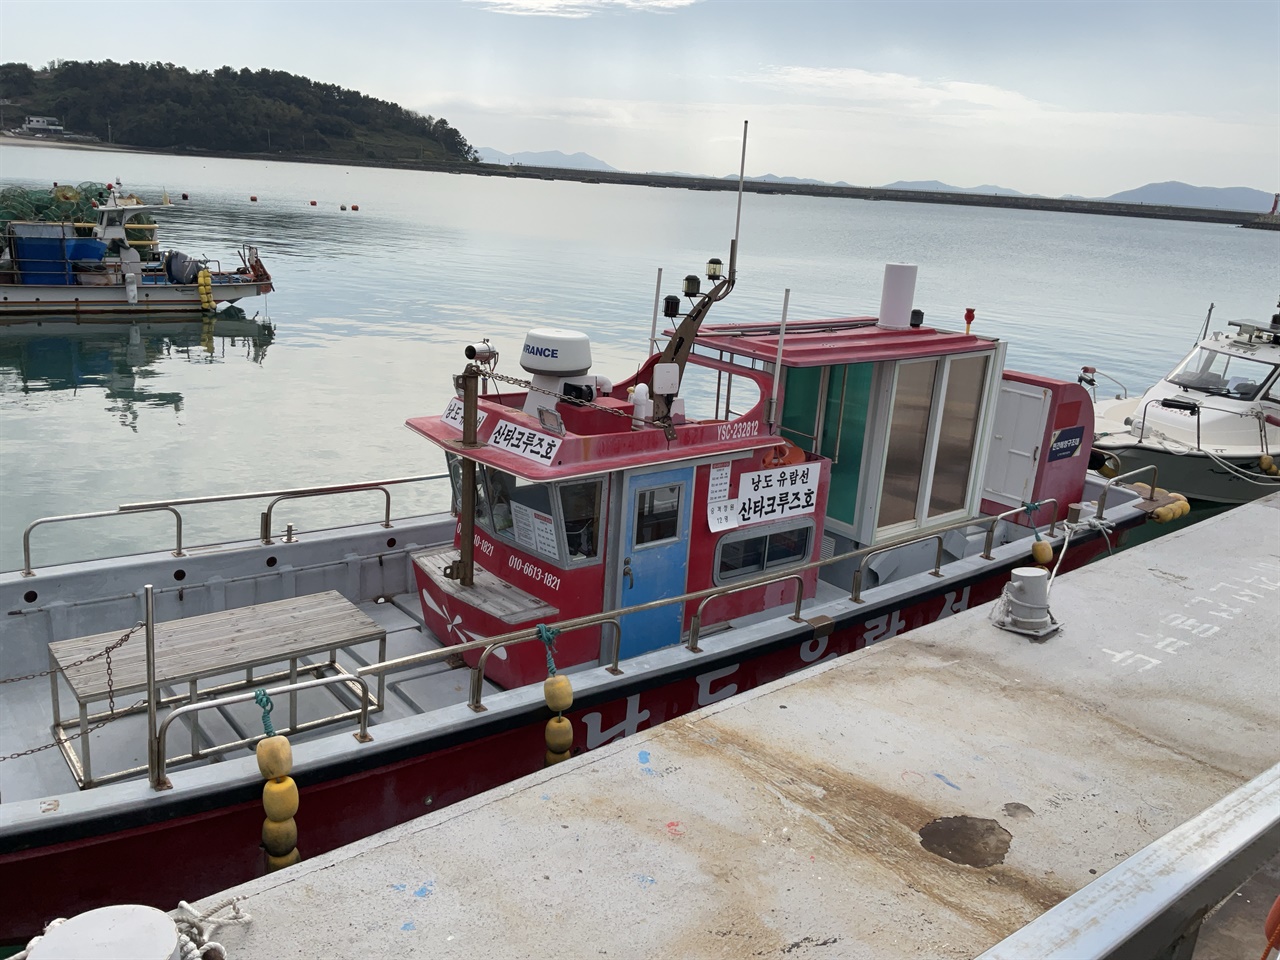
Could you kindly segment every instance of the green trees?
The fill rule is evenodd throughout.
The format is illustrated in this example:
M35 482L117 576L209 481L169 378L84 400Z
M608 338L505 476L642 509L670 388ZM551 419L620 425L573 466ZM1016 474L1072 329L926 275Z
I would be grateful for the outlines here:
M475 151L460 132L446 122L354 91L280 71L219 68L212 72L193 72L172 64L56 61L39 70L22 63L0 64L0 97L10 100L8 117L30 114L59 116L68 132L92 135L118 144L165 150L190 148L241 153L266 152L336 159L355 157L378 160L477 160Z

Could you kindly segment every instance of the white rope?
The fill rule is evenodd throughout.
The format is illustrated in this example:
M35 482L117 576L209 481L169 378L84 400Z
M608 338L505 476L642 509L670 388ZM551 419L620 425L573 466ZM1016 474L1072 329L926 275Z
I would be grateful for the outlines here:
M9 960L25 960L41 939L56 927L66 922L67 918L57 918L50 921L43 930L42 934L34 937L29 941L23 950L13 955Z
M253 918L239 908L239 902L246 898L241 896L227 899L217 904L203 913L199 913L187 901L180 901L178 909L183 915L175 919L183 949L182 960L193 960L210 952L217 960L225 960L225 948L210 939L218 927L248 924ZM224 917L218 915L229 906L233 913Z
M198 913L187 901L180 901L178 910L185 914L174 919L177 932L181 960L199 960L207 955L214 960L226 960L226 948L210 939L217 927L248 924L253 918L239 908L239 902L247 898L240 896L222 901L204 913ZM58 918L50 921L41 935L32 938L23 950L13 956L10 960L26 960L38 942L54 928L66 922L66 918ZM224 918L217 915L228 907L232 907L232 913Z
M1081 530L1097 530L1102 537L1110 557L1113 553L1110 537L1110 533L1115 529L1112 521L1094 516L1089 516L1075 523L1063 522L1066 530L1063 544L1047 585L1047 589L1051 589L1067 552L1069 544L1074 533Z

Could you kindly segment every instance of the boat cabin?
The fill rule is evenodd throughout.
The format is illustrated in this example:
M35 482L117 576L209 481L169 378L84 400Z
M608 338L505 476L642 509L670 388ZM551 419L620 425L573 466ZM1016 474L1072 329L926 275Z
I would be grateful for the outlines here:
M417 554L414 568L428 626L445 642L458 643L619 609L621 658L678 644L700 603L657 605L655 601L774 575L768 582L716 596L699 613L703 630L794 599L797 586L788 570L866 547L920 539L920 543L867 558L868 585L933 569L938 529L951 559L979 552L985 531L967 534L956 526L1043 497L1059 498L1058 520L1082 491L1092 422L1086 393L1077 385L1005 373L1002 341L910 323L887 326L868 316L814 322L705 326L697 334L684 369L653 354L632 377L616 385L591 373L590 344L585 334L553 329L530 330L520 354L528 382L482 371L485 391L476 401L474 446L464 443L464 401L453 398L441 415L411 419L407 425L445 450L453 480L456 511L474 500L473 575L469 585L457 578L463 523L453 547ZM614 630L597 626L564 632L556 641L557 667L612 661ZM489 678L509 688L547 675L542 648L525 644L498 650L485 667ZM816 596L821 580L847 592L862 556L801 573L805 598ZM475 493L465 491L464 460L474 462ZM487 343L467 351L492 354Z

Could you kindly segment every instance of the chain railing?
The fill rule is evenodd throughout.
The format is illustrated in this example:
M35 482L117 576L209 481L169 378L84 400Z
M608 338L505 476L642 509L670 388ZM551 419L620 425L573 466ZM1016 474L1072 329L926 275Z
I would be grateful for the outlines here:
M65 745L105 726L113 721L131 713L148 701L144 699L117 713L115 709L112 660L110 655L125 644L135 633L145 628L145 622L139 621L119 638L99 652L65 665L34 673L4 678L0 678L0 685L20 682L41 678L106 657L106 668L109 716L81 731L64 737L55 738L52 742L9 755L0 755L0 762L20 758Z

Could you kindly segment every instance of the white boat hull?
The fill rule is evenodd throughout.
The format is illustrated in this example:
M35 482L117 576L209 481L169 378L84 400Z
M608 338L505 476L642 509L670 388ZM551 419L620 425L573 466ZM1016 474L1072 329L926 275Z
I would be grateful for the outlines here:
M1095 441L1094 448L1115 454L1121 461L1121 473L1128 473L1143 467L1154 466L1157 472L1157 486L1181 494L1190 499L1229 505L1237 505L1280 491L1280 477L1268 476L1259 470L1257 452L1246 457L1213 455L1192 451L1175 452L1146 444L1116 445Z
M127 288L123 285L0 285L0 317L40 315L68 315L91 314L132 315L159 313L184 313L199 314L203 309L198 285L143 282L137 286L136 302L130 302ZM254 280L246 276L243 281L216 282L211 286L215 303L235 303L242 299L266 294L272 290L271 282Z

